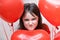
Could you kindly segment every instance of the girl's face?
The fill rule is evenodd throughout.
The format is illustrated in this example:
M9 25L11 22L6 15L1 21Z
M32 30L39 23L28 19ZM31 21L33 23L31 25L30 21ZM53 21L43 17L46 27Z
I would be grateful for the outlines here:
M26 12L26 14L24 15L24 17L22 18L25 28L29 30L34 30L37 26L38 25L38 16L37 16L33 13L33 15L30 14L30 12ZM34 15L34 16L33 15Z

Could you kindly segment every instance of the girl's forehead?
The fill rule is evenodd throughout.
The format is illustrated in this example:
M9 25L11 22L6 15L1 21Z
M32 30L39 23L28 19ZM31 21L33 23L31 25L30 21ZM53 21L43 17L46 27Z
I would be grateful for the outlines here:
M33 17L31 13L30 12L26 12L24 16L25 17Z
M31 16L35 17L37 15L35 13L31 12L26 12L24 16Z
M26 12L24 16L23 17L24 19L28 18L26 19L38 18L38 16L37 16L33 13L31 14L30 12Z

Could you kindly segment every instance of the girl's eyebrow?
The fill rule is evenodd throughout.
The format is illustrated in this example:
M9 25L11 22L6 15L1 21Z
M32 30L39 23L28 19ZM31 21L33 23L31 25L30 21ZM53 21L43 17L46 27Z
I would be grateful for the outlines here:
M31 19L33 20L37 19L35 18Z
M28 21L30 19L25 19L23 20Z

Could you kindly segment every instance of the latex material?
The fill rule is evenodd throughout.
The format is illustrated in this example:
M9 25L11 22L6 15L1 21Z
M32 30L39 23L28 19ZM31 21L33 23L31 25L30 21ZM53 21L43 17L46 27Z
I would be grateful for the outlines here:
M12 23L16 21L20 18L22 14L24 9L24 5L22 0L0 0L0 9L1 13L0 14L1 18L10 23Z
M19 30L14 33L13 34L11 38L11 40L50 40L49 34L45 31L43 30L35 30L31 31L25 30Z
M39 6L40 11L41 11L43 16L52 24L55 26L60 26L60 0L39 0L38 6Z

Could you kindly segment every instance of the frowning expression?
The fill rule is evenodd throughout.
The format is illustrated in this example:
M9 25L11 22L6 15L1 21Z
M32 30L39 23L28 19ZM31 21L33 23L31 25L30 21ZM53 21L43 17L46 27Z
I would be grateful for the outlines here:
M34 13L30 14L30 12L26 12L26 13L23 17L22 19L24 24L25 28L29 30L33 30L37 27L38 23L38 15L37 17ZM32 16L32 14L33 14L33 15Z

